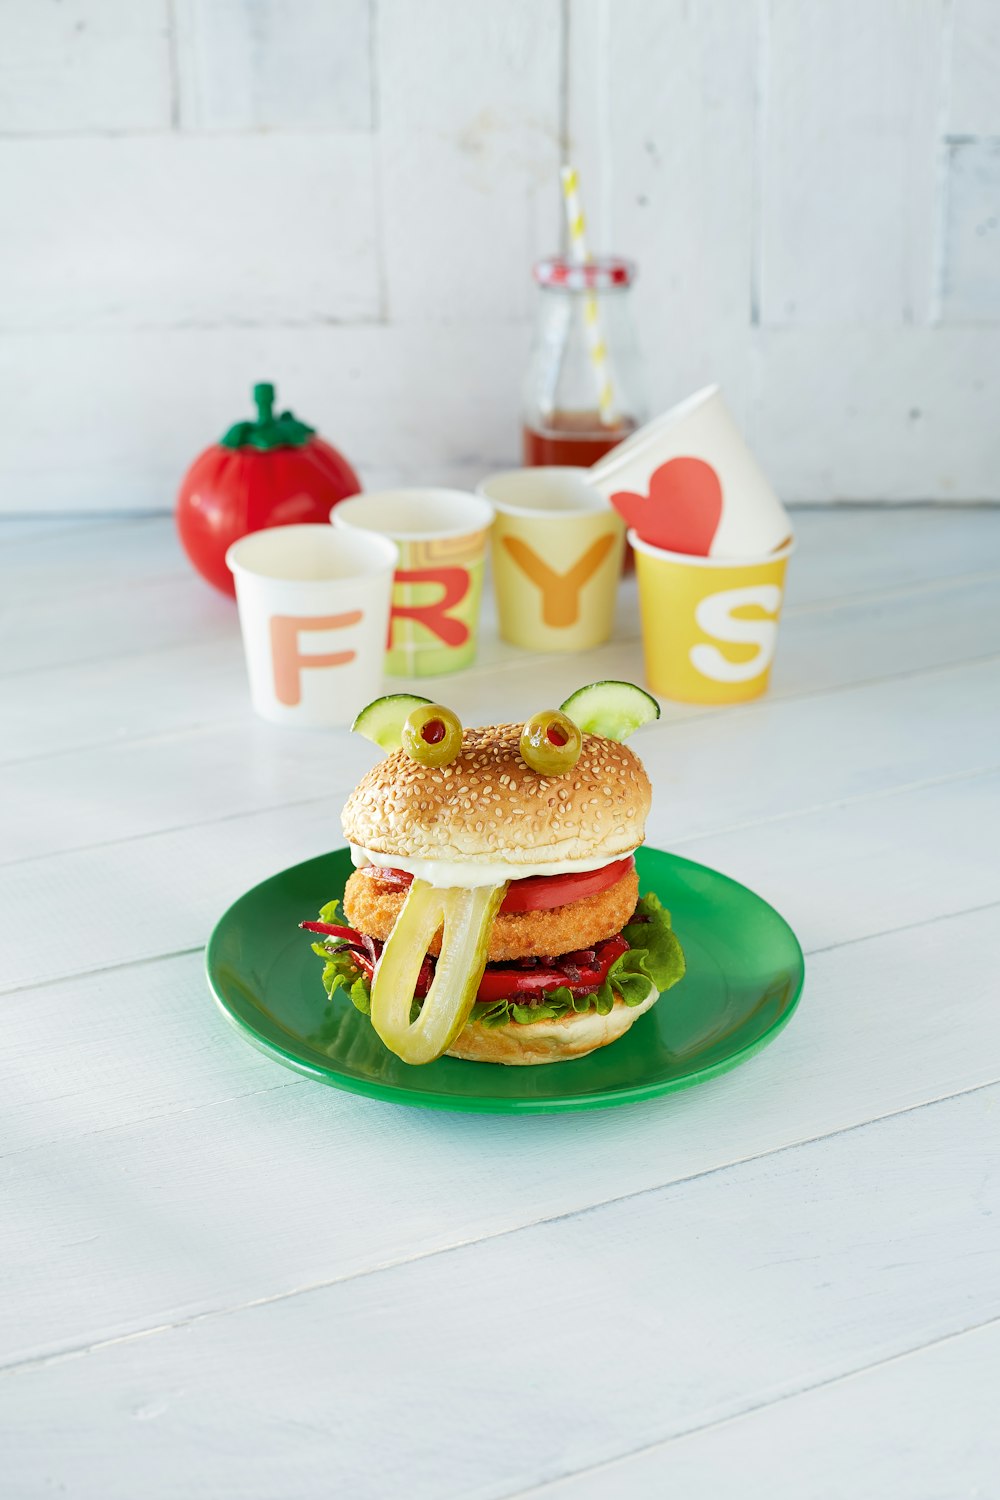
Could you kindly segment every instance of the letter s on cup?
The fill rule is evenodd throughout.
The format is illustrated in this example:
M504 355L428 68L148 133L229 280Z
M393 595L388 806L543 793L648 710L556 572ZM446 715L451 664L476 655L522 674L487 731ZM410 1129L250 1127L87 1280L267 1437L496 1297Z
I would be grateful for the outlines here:
M782 589L774 584L762 584L717 592L700 600L695 610L695 622L704 633L724 642L757 646L756 654L745 662L732 662L714 645L699 642L690 649L689 658L694 668L707 678L720 682L746 682L762 674L769 668L775 652L777 636L777 615L782 601ZM740 619L734 617L733 610L756 605L773 618L767 619Z

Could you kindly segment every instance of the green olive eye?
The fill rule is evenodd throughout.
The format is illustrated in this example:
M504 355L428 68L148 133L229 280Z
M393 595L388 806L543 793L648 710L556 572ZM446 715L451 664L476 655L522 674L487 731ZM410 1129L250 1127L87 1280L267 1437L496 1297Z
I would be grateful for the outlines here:
M530 768L543 775L559 775L570 771L578 761L582 746L581 732L575 723L559 710L546 710L534 715L523 727L519 746L521 757Z
M404 722L402 729L402 748L409 757L422 766L431 767L443 766L456 758L462 747L463 730L458 717L448 708L435 704L426 704L413 709Z

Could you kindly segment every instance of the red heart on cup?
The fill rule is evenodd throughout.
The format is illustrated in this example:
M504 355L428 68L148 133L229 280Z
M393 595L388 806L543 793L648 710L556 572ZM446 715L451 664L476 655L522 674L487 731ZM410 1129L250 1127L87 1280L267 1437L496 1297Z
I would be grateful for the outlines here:
M650 479L648 496L626 491L612 493L609 501L640 538L654 546L679 553L707 556L718 527L722 509L722 489L716 470L706 461L691 457L677 457L669 460L654 471Z

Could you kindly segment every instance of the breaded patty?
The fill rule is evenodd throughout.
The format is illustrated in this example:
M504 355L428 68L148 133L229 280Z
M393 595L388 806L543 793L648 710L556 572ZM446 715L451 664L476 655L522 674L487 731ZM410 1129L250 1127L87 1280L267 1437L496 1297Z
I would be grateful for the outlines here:
M618 934L634 914L638 896L638 878L633 868L609 888L594 895L549 910L521 913L501 913L495 920L489 944L488 961L495 962L530 956L554 956L587 947ZM347 881L343 901L344 913L353 927L383 941L389 936L407 893L405 889L385 883L377 875L358 870ZM429 953L436 955L440 952L440 932L430 944Z

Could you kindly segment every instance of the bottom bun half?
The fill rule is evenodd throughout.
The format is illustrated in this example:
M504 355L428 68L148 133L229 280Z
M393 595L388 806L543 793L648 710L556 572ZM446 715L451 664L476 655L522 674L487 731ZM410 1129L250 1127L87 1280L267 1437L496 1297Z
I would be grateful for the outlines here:
M649 995L641 1004L629 1007L618 999L611 1011L602 1016L595 1010L527 1024L511 1022L499 1027L488 1028L477 1022L468 1023L446 1055L466 1060L509 1065L529 1065L550 1063L582 1057L619 1039L659 998L658 989L651 987Z

